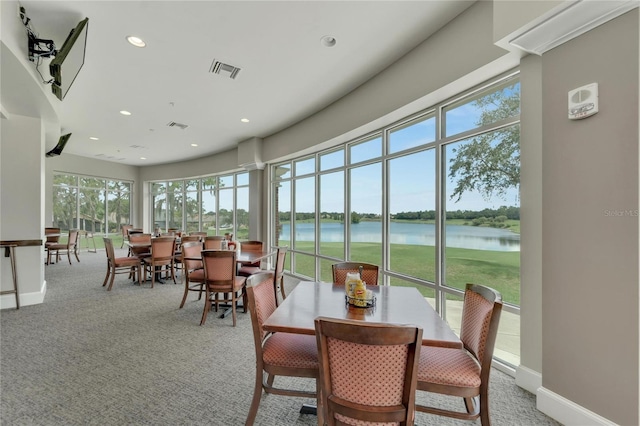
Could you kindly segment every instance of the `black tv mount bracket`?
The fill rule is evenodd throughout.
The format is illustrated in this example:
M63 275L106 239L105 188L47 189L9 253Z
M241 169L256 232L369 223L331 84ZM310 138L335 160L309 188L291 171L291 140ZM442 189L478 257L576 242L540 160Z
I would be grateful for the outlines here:
M45 39L41 39L34 37L30 35L28 40L29 60L34 62L36 57L44 58L48 58L56 55L55 44L53 40Z

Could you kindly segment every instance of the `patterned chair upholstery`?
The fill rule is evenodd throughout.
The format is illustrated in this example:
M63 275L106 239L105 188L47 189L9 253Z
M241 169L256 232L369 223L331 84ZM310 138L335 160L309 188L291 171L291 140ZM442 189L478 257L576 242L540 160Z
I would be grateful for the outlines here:
M317 379L318 373L318 362L316 340L314 336L285 333L268 333L263 328L263 322L277 309L276 296L273 285L274 273L270 270L247 277L247 296L249 309L251 315L256 355L256 370L254 394L245 425L253 425L257 414L263 389L267 393L289 396L317 398L318 394L302 390L273 387L275 375ZM266 379L263 373L267 373Z
M347 273L358 273L362 267L361 278L367 285L378 285L378 265L359 262L340 262L332 265L333 279L333 283L344 285Z
M356 320L343 320L320 317L315 320L316 336L318 349L321 399L319 405L323 410L323 417L326 425L344 424L353 425L413 425L415 414L415 398L418 362L420 354L422 337L422 329L414 326L363 322Z
M460 337L464 345L464 349L457 349L430 347L424 347L421 353L418 374L418 390L464 398L466 412L446 410L441 408L416 404L417 411L467 420L474 420L480 417L482 426L490 426L488 390L491 365L502 306L502 299L499 293L488 287L467 283L464 297Z
M204 270L206 297L205 304L200 325L204 325L212 303L214 303L216 312L220 302L230 303L232 311L233 326L235 327L237 322L236 308L239 296L243 298L244 313L247 309L246 298L246 277L236 276L236 253L233 251L215 250L205 250L201 251ZM223 299L219 298L222 293Z
M134 256L122 257L117 257L116 258L112 240L109 238L103 238L108 264L107 274L102 285L105 286L110 277L109 287L108 285L107 291L111 290L113 285L115 276L116 274L127 273L131 276L132 274L137 273L138 275L138 281L140 284L141 270L141 262L139 258Z
M245 264L241 265L238 269L238 275L248 277L252 275L263 271L260 267L260 262L249 264ZM263 241L251 240L249 241L242 241L240 247L243 252L263 252Z
M151 274L152 280L151 288L153 288L155 283L156 277L160 275L159 271L161 267L169 268L165 273L170 273L172 279L175 285L176 284L175 275L175 265L174 261L175 251L175 237L171 236L166 236L162 237L157 237L151 240L151 256L142 258L142 261L146 271ZM145 281L146 277L142 280Z

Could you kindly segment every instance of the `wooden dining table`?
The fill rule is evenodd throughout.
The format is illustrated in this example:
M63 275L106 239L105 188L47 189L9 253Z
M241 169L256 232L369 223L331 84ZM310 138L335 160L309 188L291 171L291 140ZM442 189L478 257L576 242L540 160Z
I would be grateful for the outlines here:
M420 293L415 287L384 286L366 286L375 298L375 306L367 308L355 307L346 302L344 285L320 282L300 282L264 323L264 331L293 333L311 335L315 334L314 319L320 316L342 319L353 319L368 322L415 325L423 329L422 345L453 348L462 348L463 344L460 339Z

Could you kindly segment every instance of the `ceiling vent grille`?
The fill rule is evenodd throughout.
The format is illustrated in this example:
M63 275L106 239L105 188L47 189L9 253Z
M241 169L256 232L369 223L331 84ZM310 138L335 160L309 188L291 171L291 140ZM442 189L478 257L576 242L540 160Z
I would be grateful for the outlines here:
M226 64L214 59L209 71L212 73L227 76L232 79L236 79L237 76L241 70L241 69L232 65Z
M180 123L173 121L167 123L168 128L169 127L175 127L179 128L183 130L187 128L188 126L188 125Z
M146 149L146 147L141 145L133 144L135 145L130 145L130 148L139 149Z

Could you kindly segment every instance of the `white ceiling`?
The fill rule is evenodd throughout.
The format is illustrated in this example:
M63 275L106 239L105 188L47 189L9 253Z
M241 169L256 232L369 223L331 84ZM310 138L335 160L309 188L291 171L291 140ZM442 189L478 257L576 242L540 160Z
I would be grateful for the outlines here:
M152 165L191 159L235 148L238 143L253 137L264 138L299 121L339 99L390 65L471 5L472 1L439 1L39 1L21 1L34 29L45 39L53 39L59 49L69 32L82 18L89 17L85 64L60 106L62 133L74 133L63 152L131 165ZM214 59L242 68L235 80L208 72ZM124 38L129 35L139 36L148 44L142 49L131 46ZM333 48L322 46L321 37L332 35L338 41ZM166 126L170 121L188 125L186 129ZM48 77L48 59L39 68ZM127 117L120 114L119 110L128 110L133 114ZM250 123L241 123L241 118L248 118Z

